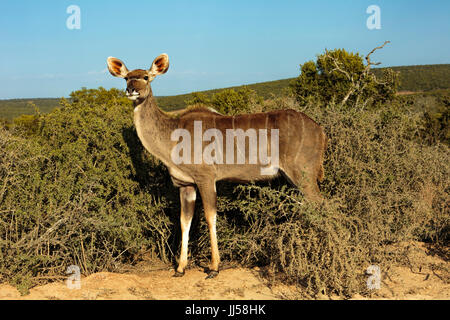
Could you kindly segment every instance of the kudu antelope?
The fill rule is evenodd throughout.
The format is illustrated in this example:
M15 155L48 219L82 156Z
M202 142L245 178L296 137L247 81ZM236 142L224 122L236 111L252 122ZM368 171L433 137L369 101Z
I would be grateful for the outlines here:
M169 60L167 54L161 54L153 62L149 70L138 69L129 71L121 60L111 57L106 60L111 75L126 79L126 94L134 103L134 121L138 136L146 150L159 159L167 166L174 185L180 188L181 215L180 220L182 235L180 258L174 276L183 276L187 265L188 241L190 227L194 212L197 187L202 199L204 211L210 234L211 254L211 262L207 278L218 276L220 260L216 232L216 180L231 180L241 182L249 182L274 178L279 170L294 184L300 187L308 200L321 201L317 181L323 180L323 159L326 146L326 137L321 126L302 113L292 110L286 110L231 116L223 115L206 108L187 109L176 116L167 114L158 108L149 83L157 76L166 73L169 67ZM215 147L224 145L219 140L231 130L245 134L243 140L250 139L254 133L270 130L270 135L260 138L258 150L270 150L272 159L278 150L276 163L257 163L250 161L250 149L254 149L255 145L239 146L232 135L232 147L220 150L216 147L214 161L205 162L195 158L197 153L202 151L206 141L212 141L214 135ZM193 136L200 134L203 138L199 149L194 146L194 153L183 154L189 161L180 162L172 157L178 142L172 134L179 129ZM237 163L224 162L224 159L234 159L234 154L244 160ZM209 129L214 129L215 134L204 137ZM278 139L272 139L276 133Z

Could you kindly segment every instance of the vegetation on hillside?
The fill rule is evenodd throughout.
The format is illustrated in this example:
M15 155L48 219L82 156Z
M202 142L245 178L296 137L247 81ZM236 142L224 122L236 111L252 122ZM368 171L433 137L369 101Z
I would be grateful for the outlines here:
M324 127L328 138L328 146L325 157L325 180L319 185L327 204L320 206L306 203L300 190L293 187L282 177L270 182L242 185L223 182L218 183L218 208L217 233L223 262L248 266L263 266L267 276L295 285L304 296L313 297L318 294L333 294L349 297L356 293L368 294L366 268L373 264L379 265L384 274L393 263L402 263L402 251L392 250L392 245L411 240L425 241L438 245L448 243L450 227L450 172L448 138L448 95L433 93L422 98L398 97L391 102L379 102L376 108L364 107L372 96L361 94L359 99L348 99L345 103L313 97L300 105L296 96L277 96L267 99L260 98L251 88L244 90L227 90L210 97L197 95L201 101L187 101L221 108L222 112L231 114L289 108L304 112ZM179 196L165 167L142 148L132 122L133 108L121 90L100 88L74 91L69 100L62 99L58 108L47 114L38 113L6 129L0 128L0 276L25 292L28 288L52 277L64 277L68 266L77 264L85 275L102 270L116 271L123 263L135 263L144 252L167 263L175 263L179 248ZM201 202L197 201L190 242L191 263L197 265L210 256L209 237L203 216ZM435 115L427 120L426 111Z
M35 111L35 106L39 109L41 113L47 113L51 111L58 106L60 98L34 98L32 99L16 99L0 100L0 119L3 119L9 122L12 122L14 118L18 117L21 115L32 115Z
M375 107L393 99L397 90L398 84L398 74L391 70L386 68L381 78L377 78L371 71L371 67L375 64L370 61L370 56L375 50L366 56L367 64L363 64L363 57L358 54L349 53L343 49L338 49L330 51L326 50L324 54L318 56L316 62L312 61L307 62L301 66L301 75L289 84L295 97L301 105L305 105L312 100L317 100L322 104L330 102L335 102L341 105L347 104L356 107Z
M436 90L437 89L450 89L450 64L407 66L384 68L373 68L372 72L381 79L386 69L390 69L399 74L399 91L419 92ZM33 99L20 99L0 100L0 122L12 122L14 118L24 114L30 115L34 113L34 105L37 106L41 113L48 113L59 105L59 98L35 98ZM227 88L236 91L245 86L249 89L255 91L258 96L264 99L270 99L282 96L286 96L289 91L289 84L296 78L289 78L280 80L270 81ZM160 107L168 111L181 109L187 106L185 102L193 99L193 93L170 96L162 96L156 97ZM214 94L222 91L225 89L215 89L200 92L210 98Z
M435 65L402 66L390 68L394 71L399 73L400 77L400 84L399 91L409 91L413 92L428 91L439 89L450 89L450 64L437 64ZM378 76L382 73L385 68L380 68L372 70Z
M394 73L398 73L398 92L414 92L431 91L437 89L450 89L450 64L443 64L439 65L404 66L400 67L378 68L375 67L371 69L372 73L381 80L387 69L391 69ZM257 95L265 99L270 99L288 95L289 89L289 84L297 78L289 78L285 79L245 85L245 87L255 91ZM167 110L176 110L186 107L186 101L192 100L192 93L172 96L158 97L158 102L161 107ZM225 89L217 89L204 91L200 92L210 98L214 94ZM237 90L243 86L227 88Z
M197 105L195 104L208 105L220 113L225 114L233 115L241 113L250 113L253 111L251 107L255 105L263 103L263 98L259 97L254 90L252 90L247 87L242 87L236 91L233 89L225 89L213 94L211 98L210 98L205 94L198 92L193 93L191 99L186 100L186 105Z

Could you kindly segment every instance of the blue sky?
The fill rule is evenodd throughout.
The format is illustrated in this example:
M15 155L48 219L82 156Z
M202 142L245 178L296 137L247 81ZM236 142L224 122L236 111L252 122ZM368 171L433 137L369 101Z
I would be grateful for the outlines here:
M168 73L154 80L152 86L155 95L171 95L189 92L293 77L299 75L299 65L314 58L326 49L342 48L365 55L374 47L389 39L392 43L376 53L372 60L381 61L383 66L450 63L450 0L392 0L388 1L374 0L261 1L253 0L195 1L151 1L98 1L73 0L69 1L17 1L1 0L0 5L0 98L62 97L82 87L95 88L99 86L124 88L124 80L112 77L106 70L106 57L113 56L122 59L129 69L148 68L155 57L164 52L169 55L171 64ZM381 30L369 30L366 25L368 5L378 5L381 10ZM70 15L65 11L69 5L78 5L81 11L81 30L70 30L65 25Z

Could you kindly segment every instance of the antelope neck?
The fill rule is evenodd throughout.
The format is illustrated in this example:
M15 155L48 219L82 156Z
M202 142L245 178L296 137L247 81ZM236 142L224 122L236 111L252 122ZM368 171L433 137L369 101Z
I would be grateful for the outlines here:
M164 113L157 105L150 88L150 92L143 102L138 100L134 102L134 121L137 133L137 134L146 149L155 156L159 158L166 164L170 158L170 152L167 151L167 145L170 141L170 134L173 124L169 116Z

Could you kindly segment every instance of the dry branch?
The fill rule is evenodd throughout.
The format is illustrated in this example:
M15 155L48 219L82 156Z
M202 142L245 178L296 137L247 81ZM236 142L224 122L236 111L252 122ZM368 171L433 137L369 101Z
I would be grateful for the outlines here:
M365 58L367 64L361 74L355 79L353 74L350 71L346 70L342 62L341 62L336 58L331 55L327 49L325 49L325 57L329 59L332 63L334 67L331 72L337 71L344 75L351 83L349 88L343 99L341 100L340 105L343 106L353 94L357 94L361 92L365 89L368 83L367 79L372 79L375 83L380 84L386 84L386 82L381 82L376 78L374 74L370 73L371 67L372 66L381 64L381 62L377 62L375 63L371 61L370 57L375 51L383 48L387 44L391 41L385 41L382 45L376 47L369 52ZM359 98L359 94L356 100L356 104L359 104L360 96Z

